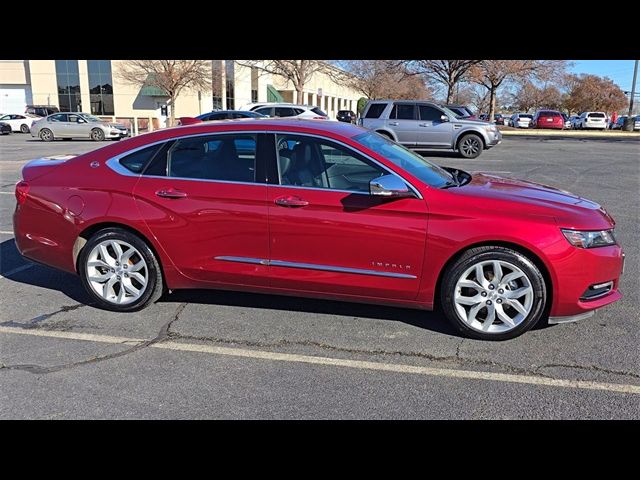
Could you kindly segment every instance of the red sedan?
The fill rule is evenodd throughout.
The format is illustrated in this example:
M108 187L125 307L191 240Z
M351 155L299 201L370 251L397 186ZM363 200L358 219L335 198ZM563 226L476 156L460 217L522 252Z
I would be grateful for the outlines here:
M536 113L530 124L530 128L547 129L564 129L565 125L564 117L562 115L559 111L547 110L541 110Z
M580 319L621 298L618 288L624 255L614 236L614 221L598 204L564 191L533 183L441 167L375 133L347 123L280 119L255 121L207 123L162 130L139 136L69 159L38 159L26 165L16 189L15 237L20 253L32 260L77 274L96 305L115 311L135 311L157 300L166 289L203 288L242 290L432 309L439 303L447 317L465 336L497 340L515 337L542 320L556 323Z

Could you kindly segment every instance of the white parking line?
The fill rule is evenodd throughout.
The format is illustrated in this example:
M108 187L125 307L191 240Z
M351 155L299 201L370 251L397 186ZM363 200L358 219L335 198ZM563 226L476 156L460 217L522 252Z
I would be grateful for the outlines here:
M35 264L31 263L29 264L23 265L21 266L8 271L2 274L0 274L0 279L3 278L9 277L14 274L25 270L33 267Z
M418 375L527 384L533 385L603 391L632 394L640 394L640 386L635 385L559 379L543 377L464 370L437 368L400 364L365 361L274 352L198 344L182 343L173 340L149 345L153 348L257 359L273 361L301 363L366 370L373 370ZM145 341L138 338L121 337L62 331L48 330L25 330L18 328L0 326L0 333L25 335L116 344L136 344Z
M14 233L13 231L5 230L0 230L0 234L7 235L13 235Z
M16 193L12 191L8 192L4 191L0 191L0 194L10 195L14 195Z

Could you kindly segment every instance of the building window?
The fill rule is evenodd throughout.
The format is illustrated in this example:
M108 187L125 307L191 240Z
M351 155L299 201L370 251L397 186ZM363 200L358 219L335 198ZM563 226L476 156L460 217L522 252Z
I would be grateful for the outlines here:
M223 89L222 80L222 60L212 60L212 97L213 109L216 110L222 109L222 93Z
M111 67L111 62L108 60L87 60L88 69L89 85L90 93L91 113L95 115L114 115L113 89L113 85Z
M234 60L226 60L225 65L226 96L226 103L227 109L231 110L235 109L234 95L235 77Z
M258 90L259 86L258 81L258 68L256 67L251 67L251 102L253 103L258 102Z
M56 75L58 90L58 99L60 112L78 112L82 111L78 65L78 60L55 60L56 71Z

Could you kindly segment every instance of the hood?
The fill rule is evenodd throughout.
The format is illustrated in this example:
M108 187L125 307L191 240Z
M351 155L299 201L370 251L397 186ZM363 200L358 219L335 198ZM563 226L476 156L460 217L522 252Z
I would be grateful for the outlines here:
M109 122L100 122L102 123L106 126L112 128L126 129L127 127L124 125L119 123Z
M470 183L448 191L458 191L462 195L471 195L484 201L487 206L493 201L501 203L500 209L504 211L509 210L515 214L527 214L553 216L561 226L592 229L601 228L609 228L616 223L599 204L564 190L542 184L511 178L507 178L480 172L474 172ZM502 202L508 202L507 206Z

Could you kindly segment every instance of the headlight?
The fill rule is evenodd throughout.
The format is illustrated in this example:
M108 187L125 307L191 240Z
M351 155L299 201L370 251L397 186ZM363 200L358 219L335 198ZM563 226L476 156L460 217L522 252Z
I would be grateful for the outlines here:
M613 230L614 229L598 231L582 231L566 229L562 229L562 232L566 239L573 245L580 248L591 248L612 245L616 243Z
M484 127L487 132L495 132L497 129L495 125L489 125Z

